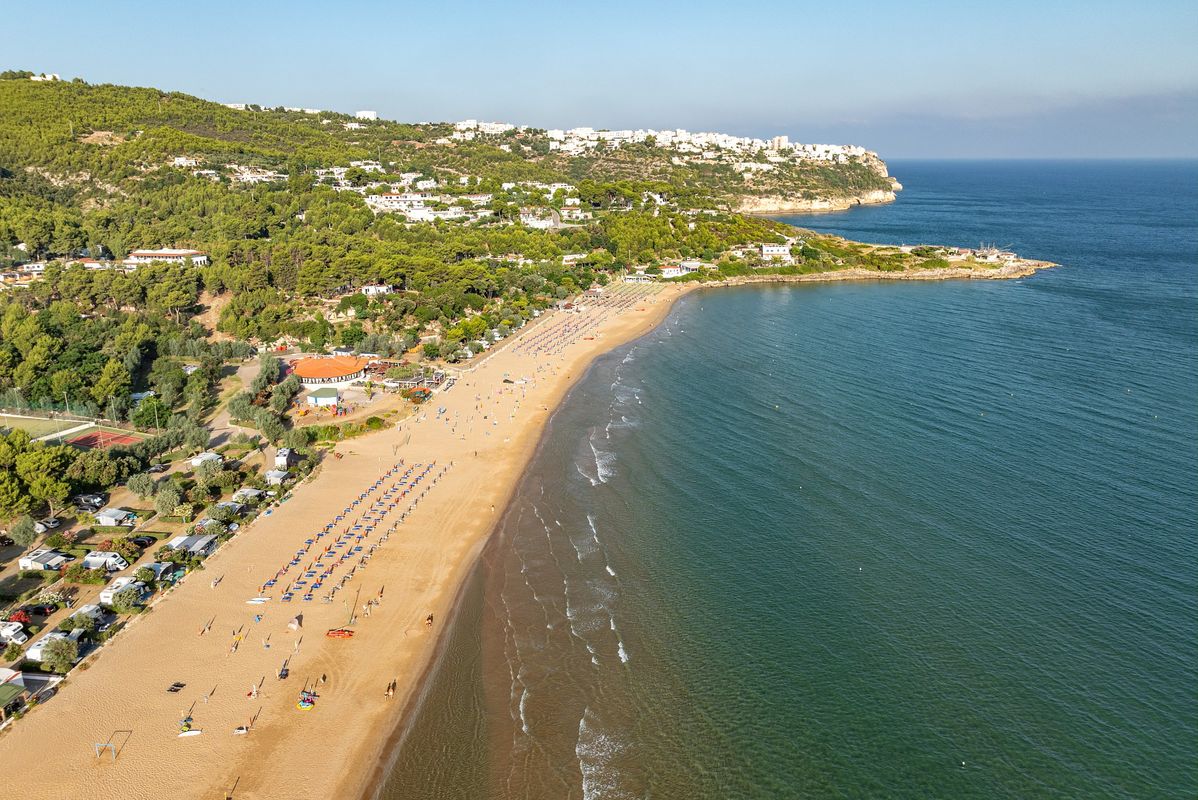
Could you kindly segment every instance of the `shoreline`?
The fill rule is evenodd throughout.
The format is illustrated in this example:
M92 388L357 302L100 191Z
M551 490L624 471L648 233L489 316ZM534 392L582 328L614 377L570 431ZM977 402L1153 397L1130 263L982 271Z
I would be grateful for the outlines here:
M369 778L355 798L359 800L379 800L413 725L424 709L423 705L435 678L444 665L443 661L471 588L472 581L480 579L487 550L498 541L504 518L526 473L522 471L519 477L512 485L505 507L473 557L473 563L467 578L459 586L451 605L452 615L438 632L436 650L419 679L420 688L398 710L394 726L379 751ZM923 270L919 276L895 273L878 273L866 270L850 270L802 275L762 275L716 281L693 281L674 284L685 288L671 298L663 313L641 335L616 344L592 356L586 368L570 385L541 427L536 446L524 465L532 464L544 444L552 417L567 402L574 387L584 379L599 359L643 339L667 319L678 301L695 290L710 290L728 286L780 283L832 283L842 281L896 280L1009 279L1029 276L1042 269L1058 266L1049 262L1030 262L1037 266L1022 268L1017 272L994 270L1000 274L965 275L975 270L964 268L953 270Z
M701 284L680 284L681 291L672 296L646 329L638 335L624 340L594 354L581 372L570 384L541 426L536 445L526 461L518 477L513 483L502 511L472 557L471 569L456 591L446 622L437 633L435 651L418 679L419 689L407 697L398 711L393 729L388 733L361 791L353 796L359 800L379 800L415 722L420 717L435 678L444 665L444 660L468 598L473 590L483 591L483 586L473 587L474 581L481 581L488 551L498 545L504 521L510 511L518 489L527 476L527 467L535 461L545 443L553 418L569 399L575 387L585 379L599 360L622 348L629 347L650 335L669 315L678 301L694 291L708 287Z
M548 422L599 357L647 335L667 318L677 300L696 289L764 283L894 279L1012 278L1037 271L928 270L926 275L849 270L807 275L759 275L714 282L665 282L621 313L596 322L595 331L541 361L520 354L521 343L574 318L556 314L528 328L461 377L455 391L437 395L434 403L469 412L469 394L485 391L497 434L500 411L523 417L502 445L479 437L452 436L432 416L432 401L389 432L338 444L344 459L322 463L321 474L276 512L224 546L205 564L209 570L255 569L256 563L277 561L293 544L280 541L314 517L324 519L360 486L376 476L396 452L415 463L432 454L465 462L447 474L449 487L434 493L397 535L403 540L418 532L421 539L394 545L411 560L381 555L384 566L366 574L365 589L379 576L400 595L399 609L389 602L375 614L401 636L375 641L376 624L364 620L363 637L342 644L319 636L321 626L333 621L319 605L285 609L317 618L297 677L333 676L318 714L294 716L292 694L299 686L264 684L262 707L271 715L252 736L230 737L217 727L212 736L177 744L157 727L170 727L179 698L167 702L146 687L186 677L197 687L218 684L228 698L229 673L237 670L219 642L196 640L193 625L212 616L224 626L245 618L244 597L254 595L260 576L227 575L225 583L246 593L237 597L209 590L194 576L158 603L150 618L168 617L156 625L141 621L70 677L66 694L0 737L0 755L17 763L35 753L52 753L36 781L42 797L77 797L81 786L122 791L132 800L169 791L178 796L208 796L237 785L238 800L294 794L373 798L382 790L444 656L468 587L548 429ZM101 742L112 728L139 730L138 746L111 764L84 759L75 751L94 738ZM499 382L515 369L534 371L538 377L516 399L514 389ZM143 656L183 648L195 662L146 664ZM260 661L233 680L233 697L265 670ZM395 700L365 700L391 677L398 681ZM442 621L430 637L421 622L430 609ZM132 713L125 698L146 693L145 708ZM229 727L249 712L220 708ZM309 754L316 747L331 766L315 766ZM177 764L170 776L161 775L164 759ZM70 737L72 753L52 751Z

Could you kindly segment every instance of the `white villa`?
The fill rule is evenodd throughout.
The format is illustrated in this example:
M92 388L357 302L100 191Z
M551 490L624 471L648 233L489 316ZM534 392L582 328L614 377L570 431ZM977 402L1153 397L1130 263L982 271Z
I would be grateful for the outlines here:
M793 263L789 244L775 244L765 243L761 245L761 258L768 260L777 260L786 263Z
M175 249L168 248L153 250L135 250L129 253L123 263L127 266L134 266L158 262L181 264L189 262L197 266L203 266L209 263L208 255L199 251L187 249Z

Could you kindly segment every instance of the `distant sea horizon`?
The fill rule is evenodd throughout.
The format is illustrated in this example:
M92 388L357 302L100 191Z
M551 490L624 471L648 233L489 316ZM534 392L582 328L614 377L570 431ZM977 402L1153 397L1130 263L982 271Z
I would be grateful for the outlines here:
M753 286L704 290L682 298L659 329L599 359L552 417L539 450L464 597L444 653L380 796L384 798L858 798L1194 797L1198 792L1198 348L1198 160L894 160L889 167L906 188L894 204L782 219L797 226L877 243L995 244L1063 265L1021 280Z

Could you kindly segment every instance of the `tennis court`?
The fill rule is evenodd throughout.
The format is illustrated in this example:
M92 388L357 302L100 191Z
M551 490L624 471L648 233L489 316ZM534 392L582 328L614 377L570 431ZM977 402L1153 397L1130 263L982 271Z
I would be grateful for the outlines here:
M78 433L67 440L67 444L84 449L105 449L113 446L134 444L147 437L139 433L101 426L93 426Z

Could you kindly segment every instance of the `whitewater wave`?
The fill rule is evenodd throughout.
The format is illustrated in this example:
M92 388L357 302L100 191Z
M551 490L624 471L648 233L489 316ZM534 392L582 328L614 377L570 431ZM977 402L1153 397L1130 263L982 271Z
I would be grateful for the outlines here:
M617 643L617 653L622 663L629 664L630 658L621 636L620 635L615 622L614 617L609 617L610 629L616 637Z
M607 483L610 478L615 475L615 467L616 457L614 453L601 450L595 446L593 435L587 438L595 461L596 477L599 483Z
M626 748L625 744L612 734L604 730L601 722L588 705L580 718L575 752L582 778L582 795L585 800L594 800L631 797L621 786L621 774L616 764L616 760Z

